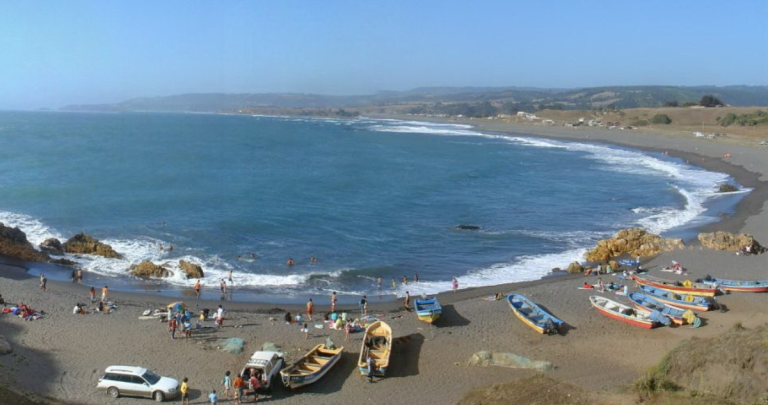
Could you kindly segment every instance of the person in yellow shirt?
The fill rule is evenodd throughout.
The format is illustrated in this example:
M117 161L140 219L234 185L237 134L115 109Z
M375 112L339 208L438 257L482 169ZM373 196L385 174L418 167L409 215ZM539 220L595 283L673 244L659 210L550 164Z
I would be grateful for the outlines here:
M182 404L188 404L190 403L189 399L188 390L188 378L184 377L181 384L180 388Z
M104 302L106 302L107 297L108 293L108 286L105 285L102 289L101 301Z

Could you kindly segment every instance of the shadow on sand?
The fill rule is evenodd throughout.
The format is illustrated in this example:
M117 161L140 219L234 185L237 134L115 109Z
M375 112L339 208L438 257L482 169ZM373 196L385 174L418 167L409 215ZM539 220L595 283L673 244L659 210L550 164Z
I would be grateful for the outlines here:
M406 377L417 375L419 374L419 361L421 348L426 338L420 333L414 333L402 337L394 338L392 352L390 359L390 366L386 376L391 378Z
M446 305L442 307L442 312L439 319L435 321L433 325L438 328L448 327L465 326L469 325L471 322L470 320L464 317L456 311L453 305Z

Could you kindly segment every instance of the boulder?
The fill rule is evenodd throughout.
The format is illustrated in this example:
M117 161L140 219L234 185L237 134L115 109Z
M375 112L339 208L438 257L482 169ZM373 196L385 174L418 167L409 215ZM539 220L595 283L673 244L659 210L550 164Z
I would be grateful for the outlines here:
M12 348L10 344L3 335L0 335L0 355L2 355L7 354L12 352Z
M53 259L49 261L52 263L68 266L75 266L77 263L71 260L69 260L65 258L61 258L57 259Z
M570 274L574 274L583 273L584 269L582 265L578 262L574 262L568 265L567 272Z
M48 238L42 243L38 246L42 249L40 250L47 252L48 254L59 255L64 255L64 251L61 243L58 239L54 238Z
M170 277L173 273L167 269L159 265L154 264L150 261L143 261L138 264L132 265L128 270L131 274L140 277L149 278L153 277L158 278Z
M764 253L766 249L757 242L751 234L733 234L729 232L717 231L718 232L706 233L701 233L698 235L698 239L703 246L710 249L719 250L724 250L734 252L742 251L745 247L749 246L752 253L759 254Z
M68 253L90 254L102 256L108 258L121 258L121 255L114 251L110 245L105 244L90 236L83 233L79 233L72 237L63 244L64 251Z
M184 274L186 275L187 279L193 279L204 278L204 274L203 270L201 266L184 260L179 260L179 266Z
M26 234L17 227L13 228L5 226L3 223L0 223L0 255L6 256L24 261L43 262L50 260L50 258L46 253L36 250L32 244L26 239Z
M480 228L479 226L471 225L460 224L455 227L455 229L460 230L479 230Z
M732 185L728 184L721 184L718 188L718 192L721 193L735 192L739 189Z
M585 258L589 261L599 262L603 263L615 257L628 254L632 257L639 255L643 257L655 256L662 252L671 251L677 249L681 249L685 247L682 239L678 238L663 238L658 235L650 233L640 228L631 228L618 231L612 239L605 239L598 242L596 247L590 250L585 254Z

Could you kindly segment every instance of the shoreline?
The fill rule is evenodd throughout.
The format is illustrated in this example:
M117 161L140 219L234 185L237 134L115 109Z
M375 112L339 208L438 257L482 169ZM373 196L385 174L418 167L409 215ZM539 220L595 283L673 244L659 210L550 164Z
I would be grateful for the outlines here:
M471 125L473 130L527 137L578 142L599 143L666 155L683 160L688 164L710 171L727 174L743 187L753 189L735 204L733 215L721 216L717 221L691 227L690 231L696 233L723 230L736 233L744 227L747 219L759 214L768 199L768 182L760 180L761 175L729 161L699 153L681 150L680 145L664 146L649 145L647 139L629 142L625 139L616 139L616 135L627 135L635 132L602 129L593 127L585 128L546 127L513 123L486 122L481 120L461 119L450 119L433 117L429 120L411 116L386 115L371 117L377 119L392 119L430 123L447 123ZM245 289L239 294L224 300L216 299L218 293L212 288L204 289L203 296L207 301L267 305L278 305L294 308L299 307L305 298L322 299L323 295L298 293L276 295L260 294L254 290ZM145 283L94 274L97 280L117 285L113 291L159 297L163 299L186 299L191 288L164 283L149 282ZM47 272L54 272L54 276L50 281L55 282L68 279L71 268L47 263L27 263L10 260L18 266L26 267L28 273L30 268L41 268ZM494 289L513 287L522 283L546 280L560 276L549 273L539 279L484 286L473 288L482 290L481 295L492 294ZM403 299L392 294L379 294L373 291L368 294L371 303L393 304ZM355 304L360 296L339 295L340 303ZM637 131L644 138L650 136L666 139L669 135ZM0 256L0 276L5 272L1 264L8 264L8 259ZM690 246L697 246L700 242L695 238L685 242ZM88 286L101 287L100 283L91 282ZM87 281L92 272L85 272ZM560 268L565 267L569 263L561 263ZM707 141L715 144L721 141ZM28 276L35 277L36 273Z
M318 383L293 392L278 387L266 398L270 403L336 405L386 398L392 402L458 403L468 391L531 376L537 371L502 367L470 367L466 361L479 351L510 353L532 360L549 362L555 366L546 376L582 388L596 404L633 404L638 396L625 389L670 351L686 340L716 338L735 326L753 328L767 323L766 294L726 294L717 298L729 311L703 312L704 326L696 330L688 327L641 329L606 318L590 307L588 296L599 292L578 290L584 281L593 283L596 278L579 275L561 275L530 281L438 293L444 311L434 326L418 321L414 313L405 311L401 301L371 302L369 312L391 325L395 342L386 376L372 384L359 375L356 362L363 343L361 333L352 334L347 342L342 332L311 327L308 339L296 324L286 325L281 321L282 311L303 312L303 303L286 305L224 301L228 313L224 328L210 332L193 332L192 338L170 339L165 323L136 319L148 308L164 308L173 298L133 292L110 291L109 297L118 305L112 314L72 315L75 302L87 302L87 287L66 281L49 280L48 291L38 290L36 277L26 272L24 262L0 266L0 292L8 303L23 302L46 313L45 318L31 322L0 314L0 328L17 354L27 360L14 374L14 387L67 404L118 404L133 400L113 399L94 388L105 367L115 364L138 365L178 380L189 377L192 403L203 403L211 389L219 389L224 370L238 371L264 342L273 342L281 347L289 364L328 338L346 347L340 362ZM632 148L644 143L645 147L691 154L694 159L718 160L727 146L734 160L718 164L739 166L757 182L752 194L764 193L768 170L768 150L704 142L699 144L658 134L630 139L637 134L589 133L579 132L574 140L609 141ZM691 269L693 279L709 274L724 278L751 280L764 279L768 255L740 256L690 245L685 249L664 253L641 264L659 276L681 279L657 269L675 259ZM559 335L538 335L512 315L506 302L486 299L495 292L523 294L567 323ZM768 212L765 200L757 198L741 203L728 227L753 234L758 241L768 241ZM246 346L241 354L228 354L215 349L222 339L243 338ZM216 307L221 301L190 298L184 298L191 310ZM330 296L316 300L317 315L330 309ZM339 309L358 314L358 305L340 303ZM0 356L0 362L11 362L10 356ZM607 293L608 297L621 301L627 299ZM552 138L565 139L567 134L555 134ZM514 134L531 133L513 128ZM620 281L605 274L606 281ZM712 226L722 227L723 220Z

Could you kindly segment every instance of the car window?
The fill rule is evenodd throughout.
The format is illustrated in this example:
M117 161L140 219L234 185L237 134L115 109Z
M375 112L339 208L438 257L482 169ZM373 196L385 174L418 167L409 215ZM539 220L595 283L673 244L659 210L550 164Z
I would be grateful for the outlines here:
M108 373L104 375L102 379L105 380L119 381L119 375L117 375L112 373Z
M141 377L137 376L132 376L132 380L131 382L135 384L139 384L141 385L145 384L145 382Z
M128 383L132 383L132 376L128 375L120 375L119 381Z
M147 371L142 377L151 385L155 384L159 381L161 377L151 371Z

